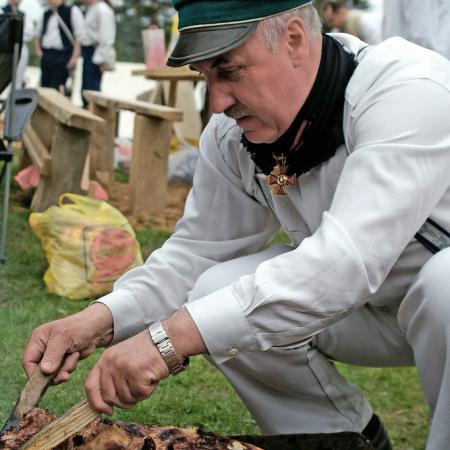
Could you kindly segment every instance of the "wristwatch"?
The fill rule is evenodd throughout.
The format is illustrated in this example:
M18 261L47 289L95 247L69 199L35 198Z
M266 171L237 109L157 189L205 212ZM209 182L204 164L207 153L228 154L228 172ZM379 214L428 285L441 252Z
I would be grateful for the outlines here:
M149 333L153 342L158 349L169 370L170 375L175 375L185 370L189 365L189 358L184 359L176 353L175 349L160 321L158 321L148 327Z

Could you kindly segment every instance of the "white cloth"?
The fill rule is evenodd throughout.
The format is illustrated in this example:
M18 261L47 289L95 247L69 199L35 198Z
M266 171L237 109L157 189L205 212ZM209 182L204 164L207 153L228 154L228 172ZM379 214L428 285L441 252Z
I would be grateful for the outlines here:
M95 51L92 59L94 64L100 64L108 60L108 52L114 45L116 33L116 29L115 16L113 10L103 1L101 0L88 8L85 15L85 23L84 32L80 43L84 46L96 46Z
M221 115L212 118L201 139L201 154L183 218L178 224L175 232L160 249L152 254L144 266L131 270L116 282L113 292L102 299L112 312L114 320L114 342L127 338L143 328L146 324L167 316L185 304L188 292L202 272L219 262L259 251L278 229L279 223L299 245L296 249L261 264L254 273L241 277L237 282L186 305L215 361L221 363L240 353L308 342L315 335L367 302L375 306L383 306L404 296L412 280L410 272L400 269L418 263L409 259L409 247L417 244L413 236L429 216L445 228L450 229L450 137L448 121L450 114L450 63L444 58L396 37L360 53L361 60L346 90L343 127L346 145L340 147L330 160L300 177L297 186L289 188L288 195L271 197L275 218L255 177L255 166L240 143L241 131L234 121ZM366 45L350 35L335 35L354 55ZM401 276L393 283L384 283L392 270L400 270ZM428 252L424 247L418 258L427 258Z
M56 14L52 14L48 21L45 34L41 37L43 26L43 14L37 24L35 36L41 39L41 47L44 49L49 49L62 50L64 47L60 33L59 24L59 20ZM84 19L81 10L75 4L71 8L71 22L73 33L73 37L80 40L84 29Z
M383 35L384 39L394 36L399 36L424 47L438 52L450 59L450 4L448 0L384 0L384 12Z

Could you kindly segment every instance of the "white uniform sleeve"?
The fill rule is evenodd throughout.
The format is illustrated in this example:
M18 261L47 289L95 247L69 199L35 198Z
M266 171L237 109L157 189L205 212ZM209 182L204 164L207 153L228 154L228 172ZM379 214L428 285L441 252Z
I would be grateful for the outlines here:
M108 60L108 52L110 48L114 46L116 31L115 15L112 9L106 6L101 12L99 16L98 44L95 50L92 60L94 64L100 64Z
M75 4L71 9L71 21L74 37L79 40L80 40L84 32L84 18L82 13L80 9Z
M37 22L36 25L34 32L34 37L39 38L40 40L42 32L43 28L43 21L44 13L42 13Z
M322 223L314 234L302 242L298 248L261 264L254 274L243 277L232 285L187 305L188 310L200 331L210 353L219 364L240 351L265 350L271 347L304 342L344 316L352 309L364 303L378 290L395 262L434 208L450 184L450 135L448 131L448 118L450 114L450 93L436 83L426 80L416 80L394 85L367 95L352 112L350 135L354 152L347 158L330 210L324 213ZM414 102L404 101L414 97Z
M276 232L280 226L268 209L262 206L244 191L241 177L229 168L218 148L213 117L201 138L201 151L194 179L193 188L188 197L183 218L177 225L176 231L165 243L162 248L152 253L144 265L132 270L119 279L115 284L113 292L99 300L111 309L114 321L114 343L131 336L144 328L146 324L167 317L186 303L188 293L201 273L218 263L238 256L258 252Z
M23 35L23 39L24 43L26 43L30 42L35 35L35 33L34 26L32 21L27 15L24 16Z

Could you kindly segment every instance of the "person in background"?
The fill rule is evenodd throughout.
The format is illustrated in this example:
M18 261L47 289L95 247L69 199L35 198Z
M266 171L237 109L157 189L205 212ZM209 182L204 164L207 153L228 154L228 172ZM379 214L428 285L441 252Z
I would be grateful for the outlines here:
M81 41L82 47L83 66L82 85L82 91L86 90L101 91L102 72L109 69L108 64L110 51L114 51L114 46L116 31L115 17L112 6L108 0L83 0L84 4L87 8L85 16L85 26L83 36ZM88 103L82 95L84 108Z
M346 0L325 0L322 4L322 14L326 25L333 32L341 32L351 34L357 37L368 44L375 44L381 42L381 22L377 15L368 11L349 8Z
M450 2L446 0L384 0L383 40L393 36L399 36L412 42L424 47L435 51L450 59Z
M2 9L1 7L0 13L18 13L23 16L23 38L22 45L19 62L18 64L16 78L16 88L19 89L23 87L24 83L24 76L26 68L28 64L29 57L28 42L30 42L33 36L33 24L28 18L23 11L19 9L20 4L22 0L10 0Z
M80 39L83 31L84 21L81 11L77 6L70 6L65 4L63 0L49 0L49 7L44 13L37 25L34 41L34 45L37 56L41 58L41 86L54 88L60 90L64 89L70 71L76 67L77 60L80 54Z

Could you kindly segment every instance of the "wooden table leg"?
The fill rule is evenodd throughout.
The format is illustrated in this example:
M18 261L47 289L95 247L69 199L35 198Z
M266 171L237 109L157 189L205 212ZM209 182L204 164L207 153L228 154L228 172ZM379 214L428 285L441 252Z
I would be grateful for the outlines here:
M177 96L177 82L176 80L172 80L170 81L169 94L168 104L167 106L175 107Z
M136 215L150 213L163 213L166 203L167 187L168 154L172 132L172 122L158 118L145 116L137 114L135 120L132 158L130 170L129 195L129 210L131 214Z
M56 131L53 139L51 155L51 176L41 176L40 181L32 201L31 208L32 211L42 211L52 205L58 204L58 199L61 194L68 192L81 194L81 181L86 158L89 149L90 133L89 131L74 128L61 124L57 124Z

